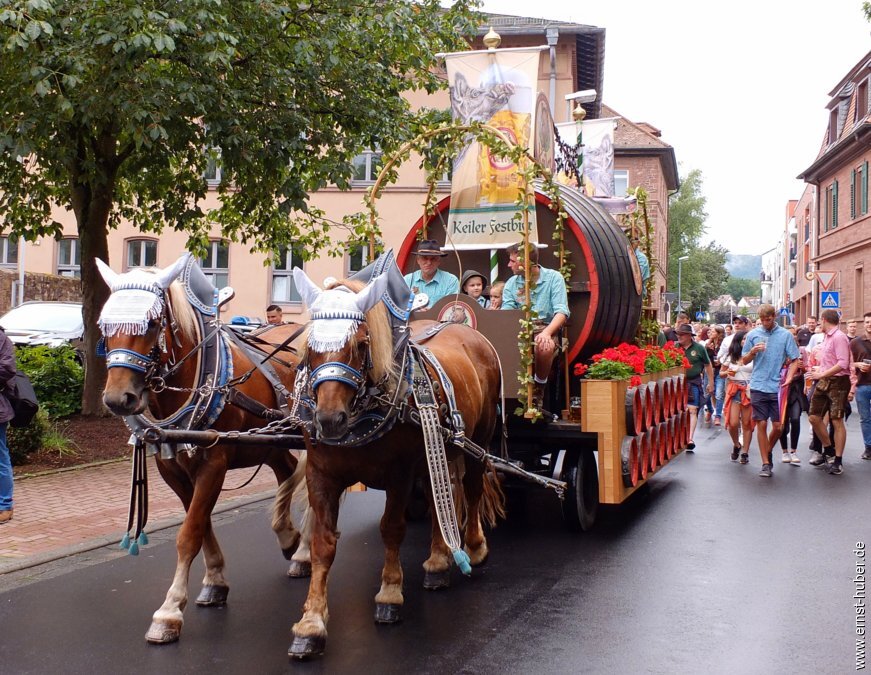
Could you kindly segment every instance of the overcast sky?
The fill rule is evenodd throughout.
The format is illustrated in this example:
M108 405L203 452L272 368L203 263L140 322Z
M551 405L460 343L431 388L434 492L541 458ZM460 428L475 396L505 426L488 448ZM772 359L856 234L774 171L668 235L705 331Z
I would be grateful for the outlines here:
M738 0L716 3L699 0L600 0L596 2L557 0L484 0L483 11L561 20L606 28L604 102L630 120L647 122L662 130L662 139L674 147L682 176L694 168L703 172L708 218L708 236L734 253L758 254L774 246L784 226L787 200L800 198L804 184L794 178L815 160L828 123L828 94L844 75L871 50L871 25L864 20L860 0Z

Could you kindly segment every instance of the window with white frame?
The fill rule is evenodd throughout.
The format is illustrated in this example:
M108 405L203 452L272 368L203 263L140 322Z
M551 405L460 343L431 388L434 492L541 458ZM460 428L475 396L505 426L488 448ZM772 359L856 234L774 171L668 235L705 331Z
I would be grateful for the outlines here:
M58 242L57 257L57 274L61 276L76 278L81 278L81 258L80 247L78 238L71 237L62 239Z
M349 276L361 270L371 263L369 241L365 242L355 242L351 243L346 246L346 274ZM382 243L379 238L376 242L376 250L384 248Z
M229 247L227 243L220 240L212 240L209 244L209 250L206 256L199 260L200 267L206 276L216 288L220 289L228 286L229 272Z
M206 168L203 175L207 183L211 187L216 187L221 181L221 167L219 155L213 152L209 155Z
M301 303L301 297L295 286L292 275L294 268L303 268L303 261L301 255L301 248L296 245L282 247L274 262L272 269L272 284L271 301L277 303Z
M0 268L13 268L17 267L18 259L18 237L14 235L0 237Z
M629 174L628 170L614 170L614 197L624 197L627 195L629 184Z
M378 150L367 150L353 158L352 162L353 166L352 181L357 182L373 182L376 178L381 168L382 162L382 153Z
M138 239L128 240L126 249L126 269L131 269L139 267L151 267L156 265L157 261L157 241L153 240Z

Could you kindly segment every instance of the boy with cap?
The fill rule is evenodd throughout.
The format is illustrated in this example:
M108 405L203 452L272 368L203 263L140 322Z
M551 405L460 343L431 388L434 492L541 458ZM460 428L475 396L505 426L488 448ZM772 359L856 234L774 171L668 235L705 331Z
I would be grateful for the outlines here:
M486 280L483 275L474 270L468 270L462 275L461 285L462 291L471 297L475 299L482 308L487 309L490 307L490 302L483 294L486 287Z
M453 274L439 269L443 257L448 255L440 249L437 241L428 239L419 242L417 250L412 253L417 256L417 261L419 269L412 273L405 275L404 279L414 293L424 293L428 296L430 307L443 297L459 293L460 287L458 278Z

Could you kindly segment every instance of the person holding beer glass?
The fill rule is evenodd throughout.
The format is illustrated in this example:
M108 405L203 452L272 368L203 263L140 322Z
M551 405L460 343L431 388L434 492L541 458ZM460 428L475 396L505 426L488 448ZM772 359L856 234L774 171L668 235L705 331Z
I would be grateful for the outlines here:
M746 365L753 362L753 369L750 380L750 394L753 419L758 426L757 438L763 466L758 476L771 477L773 472L771 449L780 437L782 429L778 393L781 386L781 368L788 362L788 369L782 385L790 385L798 369L800 353L796 342L791 333L776 323L776 309L768 303L759 306L758 315L761 325L750 331L745 340L742 352L742 363ZM771 428L767 428L770 420Z

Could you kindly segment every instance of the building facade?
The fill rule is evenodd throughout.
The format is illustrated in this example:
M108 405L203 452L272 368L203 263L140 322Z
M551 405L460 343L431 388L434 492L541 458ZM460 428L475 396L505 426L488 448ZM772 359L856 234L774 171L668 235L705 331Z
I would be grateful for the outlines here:
M842 313L842 321L861 317L865 311L871 311L871 304L865 299L871 296L871 281L865 273L865 267L871 268L871 216L869 212L869 162L871 158L871 120L869 116L869 80L871 76L871 52L869 52L843 77L829 94L828 121L824 139L818 157L800 175L814 191L816 199L808 200L806 208L812 215L808 222L812 236L811 267L806 275L815 272L811 295L813 313L818 313L821 308L836 308ZM828 280L828 288L822 287Z

